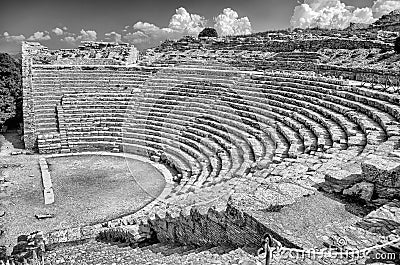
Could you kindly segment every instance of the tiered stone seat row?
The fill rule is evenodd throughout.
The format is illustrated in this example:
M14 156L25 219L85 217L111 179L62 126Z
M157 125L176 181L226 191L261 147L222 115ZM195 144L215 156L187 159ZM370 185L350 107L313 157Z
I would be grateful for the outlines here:
M226 144L226 140L218 135L213 136L213 138L207 136L207 128L196 129L191 127L190 131L188 127L184 127L186 123L180 119L174 119L171 117L161 120L149 120L146 116L142 117L138 115L130 122L135 122L144 123L147 131L159 131L160 134L166 131L171 132L175 136L176 140L186 143L186 144L191 143L193 147L197 148L206 154L211 159L218 156L221 162L216 161L218 165L212 167L215 168L223 168L230 169L232 166L231 162L228 158L229 156L234 154L238 156L238 150L229 150L222 144ZM214 175L216 177L222 173Z
M230 168L234 169L228 176L235 174L243 175L244 171L249 165L243 167L243 161L255 161L255 159L264 159L267 148L257 140L255 136L247 132L249 128L246 129L238 115L232 115L232 109L225 110L225 115L220 114L221 110L217 114L211 115L204 110L205 106L209 108L214 108L215 102L203 102L195 100L191 97L185 97L184 94L191 95L187 90L191 89L196 90L189 84L175 93L167 90L171 83L165 83L165 78L157 73L157 79L147 83L149 89L142 91L144 96L140 101L139 109L134 112L136 118L131 121L135 124L145 122L152 125L147 128L147 133L156 128L163 132L167 132L172 126L174 133L168 131L169 138L175 135L184 135L193 139L193 141L200 141L204 142L204 137L209 135L208 140L213 140L215 145L222 145L222 150L227 150L225 154L229 154L231 161L228 160L226 155L222 164L234 166L225 167L227 174ZM225 175L206 171L212 180L217 175L222 179ZM223 85L225 80L218 77L211 80L217 79L217 85ZM188 184L203 185L204 180L196 182ZM198 94L203 94L204 91L197 90ZM192 82L196 81L196 76L192 77ZM223 127L218 127L218 123L222 123ZM253 134L254 130L249 126ZM214 88L218 90L218 86ZM134 131L134 129L126 129Z
M216 96L219 100L223 100L228 103L232 107L247 107L243 105L248 105L247 101L245 104L238 102L234 100L235 96L235 93L227 91L223 93L217 94ZM245 111L241 110L239 111L243 114L244 113L248 116L253 116L261 120L266 118L263 116L258 115L257 112L251 111ZM163 77L164 82L168 82L168 85L176 85L182 81L178 80L168 79L168 75ZM202 93L198 91L205 87L200 86L191 90L194 97L197 93ZM162 90L162 88L157 87L159 94L155 95L157 98L157 96L161 96L163 95L161 94L166 92ZM298 142L299 138L298 138L295 133L294 139L295 140L289 141L293 143ZM291 133L286 131L286 136L291 135ZM215 103L211 103L219 106L219 105L218 101ZM201 79L197 78L197 79L199 83ZM222 105L226 108L226 103ZM284 129L284 126L279 127ZM240 112L236 112L237 115ZM256 122L258 122L257 120L256 118ZM193 79L188 79L191 80ZM284 131L286 130L281 130ZM317 145L316 143L315 146ZM303 148L298 148L301 149Z
M265 70L264 75L268 76L279 77L290 78L294 80L304 80L324 83L324 87L330 84L335 85L339 85L343 86L344 85L348 85L349 82L347 80L339 79L332 77L331 78L323 76L317 75L302 74L294 72L294 71L287 72L277 71L266 71Z
M238 132L245 132L251 130L258 130L258 132L253 132L253 137L255 137L261 133L266 133L259 129L261 129L260 121L264 120L270 127L274 125L274 121L269 120L265 117L259 116L248 111L239 108L239 107L228 101L223 101L224 98L220 97L215 99L208 100L203 98L199 101L194 102L190 102L190 108L197 108L190 115L194 116L201 112L212 105L213 109L218 116L226 117L224 124L234 123L232 122L236 120L236 127L238 128ZM185 99L175 95L173 96L180 99L178 100L183 100ZM283 133L291 134L285 129ZM253 151L260 148L254 146ZM175 112L181 107L176 107ZM263 137L259 137L261 141ZM193 91L197 91L194 88ZM162 105L164 103L158 103ZM181 110L185 112L185 109ZM257 154L257 151L253 152ZM225 102L229 102L228 104Z
M268 60L284 61L293 62L299 61L302 62L311 62L318 63L320 58L318 54L317 53L303 52L281 52L270 58Z
M355 126L348 123L346 123L347 127L341 126L340 122L338 123L331 119L325 117L332 117L332 113L324 108L322 108L318 105L307 103L300 100L293 99L297 95L282 96L275 94L269 89L267 90L265 84L260 84L258 80L257 81L245 80L247 81L240 82L238 87L243 90L243 92L250 101L251 102L256 102L257 105L264 109L271 109L273 113L282 113L284 118L288 121L288 117L292 117L295 120L302 122L303 126L308 127L318 138L318 145L325 145L325 148L331 147L335 143L342 143L347 140L346 132ZM300 133L301 127L295 129ZM278 91L280 88L276 87Z
M226 123L226 120L238 120L234 115L228 116L218 113L225 109L226 114L228 111L232 112L232 109L227 108L226 104L219 104L216 102L212 102L207 101L203 102L199 101L193 101L190 96L191 101L187 104L180 104L183 106L178 106L179 103L185 102L184 96L172 93L169 98L165 96L168 91L168 87L172 84L169 80L165 86L158 84L155 90L151 90L151 92L143 91L145 100L141 100L140 109L136 111L135 115L140 115L140 120L132 120L136 122L145 122L149 123L153 116L154 115L162 118L159 124L155 123L161 131L164 125L176 123L171 117L176 116L176 120L182 119L185 115L189 117L197 117L201 111L205 107L213 106L219 112L214 112L214 117L218 117L222 123ZM199 87L192 88L194 94L196 92L198 97L202 92ZM190 95L190 91L191 85L185 85L185 93ZM159 111L169 105L173 105L172 110L167 108L167 112ZM164 76L159 76L157 82L166 81ZM183 110L188 107L194 109L194 111ZM155 128L154 123L149 131L145 131L148 133ZM243 124L241 129L239 126L238 132L243 131ZM172 137L174 133L169 132L170 137ZM220 119L221 115L225 120ZM231 98L229 95L225 98ZM150 85L149 81L146 85ZM174 103L174 98L177 101ZM182 80L178 82L182 83ZM249 115L251 113L247 111ZM254 144L250 144L251 147ZM185 99L188 100L189 97Z
M228 67L221 67L221 70L202 69L195 63L185 68L181 66L162 70L142 85L139 90L114 93L107 92L66 94L62 99L63 121L70 150L84 150L103 146L157 158L168 165L182 175L181 183L174 190L177 194L217 182L246 174L255 163L277 160L287 157L295 157L303 153L323 152L332 147L344 149L355 146L361 151L367 144L376 145L397 133L396 121L397 109L394 102L389 102L389 109L384 103L389 99L361 89L354 94L354 88L346 86L338 86L342 82L328 82L322 77L306 77L296 74L292 78L285 73L271 73L246 75L237 71L230 71Z
M216 108L216 111L224 111L231 114L230 120L238 119L238 115L244 114L245 112L241 110L236 110L235 115L231 115L232 108L226 110L229 102L222 104L218 101L224 100L220 95L214 95L215 99L207 99L203 97L200 97L200 95L206 95L214 90L215 91L219 87L206 86L202 86L198 87L198 84L187 84L184 89L179 89L179 92L176 93L172 92L168 92L168 90L164 90L163 87L157 87L151 91L153 91L152 98L157 98L165 97L166 92L171 94L161 102L155 103L160 104L159 109L163 104L167 104L167 102L174 102L175 99L179 99L175 103L177 106L178 102L182 102L189 101L186 103L192 107L198 107L200 111L204 108L206 104L210 105ZM240 117L241 121L246 120L250 123L251 122L250 113L245 117ZM194 98L197 96L202 100L199 101ZM169 82L165 87L173 84ZM174 111L181 107L174 107ZM242 126L241 130L248 130ZM150 103L155 101L151 100Z
M376 122L387 132L393 130L395 136L397 130L398 122L395 121L400 117L400 108L394 104L399 101L398 97L394 96L391 100L389 95L385 93L380 96L377 92L371 89L346 86L329 85L321 82L314 83L304 80L301 81L295 77L289 80L288 78L284 79L279 79L278 82L283 82L284 86L291 86L284 82L298 82L302 84L306 84L308 89L318 92L331 94L331 98L337 99L339 96L343 99L338 103L355 109L363 114L365 114L372 118L372 120ZM302 89L304 87L300 85ZM392 136L390 133L388 136Z
M143 84L148 77L152 74L152 70L123 68L113 69L105 69L101 70L97 69L90 70L74 69L62 69L62 71L56 71L55 69L39 68L33 68L32 82L35 87L33 94L33 102L36 130L37 134L42 135L54 133L58 132L57 121L56 105L60 104L60 99L67 93L107 92L128 93L134 90L139 86Z
M389 127L397 123L393 116L367 104L362 103L367 99L358 97L356 98L344 93L339 90L324 88L318 84L310 85L297 84L292 80L285 79L273 80L264 77L260 77L266 85L265 87L268 92L279 94L287 98L298 98L302 100L306 100L311 103L318 99L319 104L336 111L344 115L349 120L357 124L364 134L367 134L369 139L368 143L373 144L373 143L377 144L385 140L388 136L386 132ZM346 99L350 97L352 100Z
M122 142L122 127L127 106L133 98L133 94L129 93L99 93L87 93L65 94L61 102L61 106L63 114L62 117L63 122L60 126L60 132L65 134L70 150L75 151L83 149L87 149L88 145L93 145L89 148L106 148L102 145L109 146L109 149L119 148L118 143Z

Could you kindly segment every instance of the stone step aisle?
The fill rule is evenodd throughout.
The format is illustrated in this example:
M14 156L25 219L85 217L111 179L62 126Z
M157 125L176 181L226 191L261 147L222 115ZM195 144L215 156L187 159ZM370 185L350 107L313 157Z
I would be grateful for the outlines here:
M71 152L70 147L69 149L67 130L66 131L67 125L66 121L65 123L64 111L62 107L63 106L58 105L57 108L58 119L60 136L61 148L61 153L67 153Z

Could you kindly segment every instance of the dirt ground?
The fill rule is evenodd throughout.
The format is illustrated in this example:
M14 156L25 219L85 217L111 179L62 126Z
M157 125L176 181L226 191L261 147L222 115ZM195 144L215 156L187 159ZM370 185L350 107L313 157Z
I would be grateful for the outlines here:
M39 155L22 155L10 156L9 151L16 151L1 134L0 141L4 143L0 152L0 174L6 181L0 185L0 229L5 231L0 237L0 245L5 245L9 247L15 244L17 236L39 230L46 232L57 229L85 225L105 221L137 211L151 201L161 193L165 186L165 181L161 173L149 164L135 160L109 156L87 156L61 157L48 159L49 168L52 179L55 198L55 204L44 206L40 168L38 163ZM55 218L37 220L34 215L46 213L54 214ZM7 151L2 149L8 146Z

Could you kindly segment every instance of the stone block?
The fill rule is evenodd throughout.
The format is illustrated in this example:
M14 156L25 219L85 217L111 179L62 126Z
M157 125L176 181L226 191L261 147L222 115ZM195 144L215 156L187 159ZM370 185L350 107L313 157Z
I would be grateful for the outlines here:
M400 188L400 158L379 156L375 155L369 155L365 161L361 164L363 179L372 183L376 183L383 186L395 188Z
M388 199L391 200L396 199L400 199L400 188L393 188L384 186L377 184L375 184L375 192L378 198Z
M397 202L391 202L387 204L382 206L376 210L369 213L366 217L367 218L372 218L390 220L400 224L400 204L397 200Z
M343 194L348 196L352 196L357 197L365 201L371 201L372 197L374 193L374 184L367 182L359 182L361 183L357 183L351 187L347 189L343 190Z
M45 189L43 190L44 196L45 205L52 204L54 203L54 193L52 188L48 188L50 189Z

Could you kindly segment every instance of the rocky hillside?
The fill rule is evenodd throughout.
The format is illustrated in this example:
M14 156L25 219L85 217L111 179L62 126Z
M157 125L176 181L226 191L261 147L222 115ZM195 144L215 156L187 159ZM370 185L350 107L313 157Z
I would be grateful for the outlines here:
M400 31L400 10L395 10L390 13L386 15L384 15L378 20L371 25L370 28L376 28L387 31Z
M21 68L21 61L12 57L6 53L0 53L0 120L0 127L8 120L13 124L17 124L22 121L22 91Z
M400 55L395 53L394 51L382 51L378 49L358 49L354 50L334 49L326 49L319 51L325 56L321 63L331 64L341 66L361 68L366 68L396 70L400 70Z

